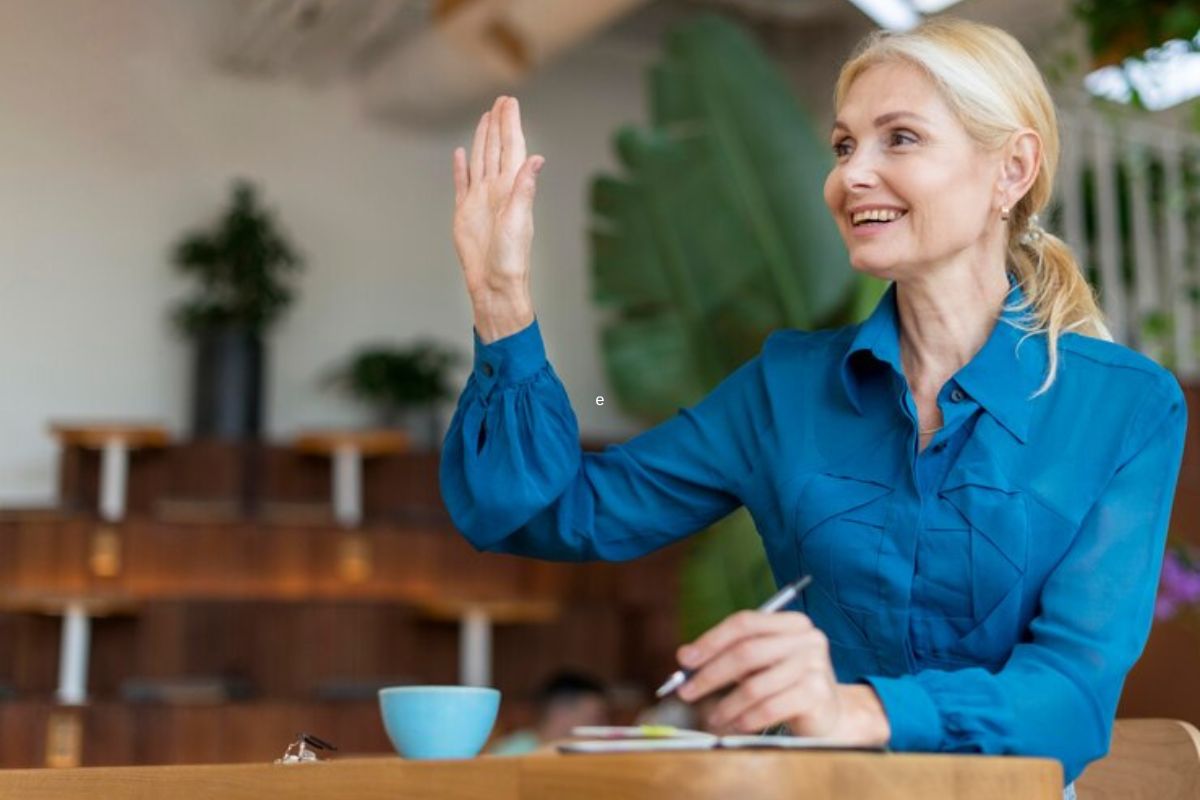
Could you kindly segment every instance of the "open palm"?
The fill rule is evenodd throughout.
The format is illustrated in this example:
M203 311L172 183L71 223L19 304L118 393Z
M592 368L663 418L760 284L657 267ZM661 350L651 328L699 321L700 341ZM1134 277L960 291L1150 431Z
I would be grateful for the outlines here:
M463 147L454 151L455 210L453 228L455 246L473 304L486 307L494 298L527 291L531 248L534 227L532 209L536 188L536 176L545 161L541 156L528 157L516 98L501 96L481 118L476 129L469 160Z

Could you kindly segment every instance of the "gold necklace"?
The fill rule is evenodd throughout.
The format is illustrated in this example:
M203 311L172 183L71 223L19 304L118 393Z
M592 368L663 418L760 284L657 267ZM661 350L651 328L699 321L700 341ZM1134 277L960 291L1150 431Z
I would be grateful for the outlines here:
M939 431L944 428L944 425L933 428L927 429L919 429L919 435L925 435L935 433Z

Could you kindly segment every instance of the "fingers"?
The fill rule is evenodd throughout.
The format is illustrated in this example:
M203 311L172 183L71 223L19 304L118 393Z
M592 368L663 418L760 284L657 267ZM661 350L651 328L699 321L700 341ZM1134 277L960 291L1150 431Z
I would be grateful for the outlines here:
M761 698L750 702L733 712L718 725L741 732L751 732L784 722L792 726L794 735L807 736L824 736L833 732L840 710L837 685L830 672L813 668L796 670L783 663L776 670L784 674L770 677L770 687L785 685L773 692L765 686L761 690Z
M544 164L544 158L538 154L527 159L518 172L514 180L512 193L506 210L508 215L532 215L532 206L536 193L536 178Z
M503 173L512 175L524 164L526 158L526 150L525 141L521 126L519 105L516 98L509 97L505 99L500 112L500 135L502 148L500 165Z
M792 661L783 661L748 678L737 689L726 696L716 705L706 723L714 729L757 730L778 723L781 719L765 723L757 728L743 728L742 725L758 720L751 711L763 705L763 711L769 710L771 706L764 706L766 701L796 685L804 670L804 664Z
M455 191L455 198L456 204L460 203L468 191L469 185L468 170L465 151L461 146L455 149L453 156L453 172Z
M519 103L514 97L498 96L491 108L481 116L474 135L467 173L468 188L484 178L515 173L527 163L526 145L520 119Z
M500 119L501 111L507 98L501 95L496 100L488 115L483 172L484 177L493 177L500 173L502 146L500 132Z
M777 663L801 656L808 660L806 650L814 646L805 633L799 637L787 635L768 635L747 637L740 640L723 650L697 671L679 691L679 697L686 702L692 702L728 685L739 684L753 675Z
M806 615L799 612L764 613L756 611L742 611L730 616L704 634L691 644L680 648L677 655L680 664L693 669L703 666L706 662L739 640L748 637L776 633L794 632L799 633L812 629L812 624Z
M471 185L481 180L484 176L485 151L487 130L489 119L489 112L484 112L477 125L472 145L469 175Z
M531 202L536 188L534 178L544 162L541 157L527 158L525 139L521 125L519 105L515 97L498 96L491 109L482 114L476 127L469 160L461 147L454 153L454 173L456 201L461 201L470 187L487 178L516 173L514 200L521 200L515 195L526 194L526 202ZM518 185L524 180L524 187Z

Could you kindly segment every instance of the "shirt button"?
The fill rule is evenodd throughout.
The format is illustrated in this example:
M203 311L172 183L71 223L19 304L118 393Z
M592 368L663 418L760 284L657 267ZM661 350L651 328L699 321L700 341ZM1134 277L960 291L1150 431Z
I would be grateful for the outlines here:
M946 442L939 442L931 447L933 453L939 453L945 450L946 446Z
M492 377L494 373L494 368L490 363L484 362L482 365L482 371L485 377Z
M949 399L954 403L958 403L962 402L965 397L964 392L960 389L956 387L951 391Z

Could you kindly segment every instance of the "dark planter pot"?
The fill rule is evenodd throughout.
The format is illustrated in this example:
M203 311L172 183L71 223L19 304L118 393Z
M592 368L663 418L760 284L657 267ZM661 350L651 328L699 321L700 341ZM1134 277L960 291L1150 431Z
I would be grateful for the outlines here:
M211 438L229 440L257 440L262 429L262 409L265 356L261 338L255 331L242 327L229 326L205 331L197 335L193 383L192 434L194 438Z

